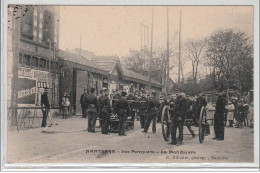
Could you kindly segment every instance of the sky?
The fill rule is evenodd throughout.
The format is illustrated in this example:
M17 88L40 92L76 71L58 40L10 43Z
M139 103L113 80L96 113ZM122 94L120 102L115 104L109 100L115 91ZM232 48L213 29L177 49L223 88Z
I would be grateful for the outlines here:
M60 41L59 46L62 50L80 48L80 36L81 38L81 48L93 52L97 55L110 55L114 54L123 57L129 55L129 50L140 50L141 46L141 23L149 27L148 34L148 39L150 44L152 16L152 10L154 11L153 48L161 47L166 48L167 17L167 6L102 6L60 6ZM254 22L253 15L253 6L168 6L169 20L169 25L170 47L178 47L179 41L179 34L180 12L182 17L181 36L182 43L191 39L202 39L207 37L215 31L221 29L231 28L245 32L253 39L253 26ZM188 62L183 70L186 75L191 69ZM176 78L176 72L171 72L172 78Z

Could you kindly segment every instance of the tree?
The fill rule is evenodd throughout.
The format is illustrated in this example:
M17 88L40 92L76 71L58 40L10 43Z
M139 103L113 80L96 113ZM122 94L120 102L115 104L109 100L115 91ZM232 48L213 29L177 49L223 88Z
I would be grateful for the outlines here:
M253 44L250 43L250 40L246 33L238 31L236 32L230 28L226 30L219 30L213 34L211 36L208 41L207 52L207 57L209 60L210 64L213 68L213 72L216 83L219 88L224 89L228 89L230 88L235 89L239 89L244 91L249 89L252 85L253 81Z
M195 87L195 90L197 90L198 72L198 68L202 60L203 54L204 49L206 45L206 42L203 40L188 40L184 45L184 51L185 53L187 58L191 61L192 67L192 71L191 75L193 83Z
M140 73L144 75L149 75L149 54L148 52L140 51L135 51L131 50L130 52L130 56L122 58L124 59L123 62L125 67L130 70ZM166 65L166 49L164 48L156 48L153 53L153 57L151 61L151 75L152 79L162 83L164 80L165 82L166 75L165 77ZM170 49L170 57L172 56L172 52ZM174 67L170 66L169 69L170 70Z

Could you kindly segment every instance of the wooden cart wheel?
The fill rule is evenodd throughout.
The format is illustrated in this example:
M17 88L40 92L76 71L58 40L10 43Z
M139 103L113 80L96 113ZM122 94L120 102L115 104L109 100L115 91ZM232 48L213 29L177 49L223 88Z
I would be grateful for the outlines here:
M169 106L165 105L162 111L162 120L161 118L162 122L161 120L162 127L162 131L163 137L165 141L168 141L170 137L170 128L171 122L169 110Z
M206 110L204 106L203 106L200 111L199 126L199 139L200 143L203 143L205 137L206 127Z

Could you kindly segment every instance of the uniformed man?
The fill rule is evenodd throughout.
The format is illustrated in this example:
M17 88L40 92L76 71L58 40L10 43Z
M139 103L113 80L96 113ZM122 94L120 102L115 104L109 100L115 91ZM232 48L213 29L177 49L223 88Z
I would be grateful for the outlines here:
M45 87L44 92L41 96L41 104L43 116L41 127L46 127L47 125L47 119L50 109L50 105L48 97L48 88L46 88Z
M219 95L216 104L216 109L214 117L214 124L215 138L212 138L217 140L220 141L224 140L224 129L226 120L225 113L226 100L224 99L223 95Z
M113 97L112 103L112 107L113 107L117 104L116 103L121 97L120 91L118 89L114 91L116 92L115 93Z
M137 101L137 109L140 120L141 129L142 128L144 128L146 114L147 106L147 98L146 98L144 93L140 92L140 97Z
M109 96L109 91L108 89L104 89L103 91L104 93L103 97L101 99L102 110L101 111L102 119L101 130L102 134L108 134L110 121L111 109L110 104L110 100L108 96Z
M84 93L82 94L80 98L80 102L82 110L82 118L86 118L87 116L86 117L86 112L87 98L87 91L88 90L84 89Z
M174 109L171 115L171 140L172 140L170 144L175 145L181 145L183 140L183 129L185 117L187 105L186 102L186 100L183 95L179 93L178 95L177 93L177 97L174 103ZM179 132L178 140L177 141L176 137L177 127Z
M87 97L87 108L88 124L88 132L90 132L95 133L95 129L96 121L98 113L98 102L97 98L94 94L95 90L95 88L91 88L90 93Z
M117 114L119 118L119 124L118 129L119 133L117 133L121 136L126 136L125 132L126 126L127 115L130 113L130 108L127 101L126 96L127 93L126 92L122 92L121 95L122 97L117 101L115 106L115 110L114 110Z
M148 101L147 111L147 115L145 120L144 129L145 130L141 131L147 133L148 130L152 120L156 119L158 115L159 111L159 107L160 105L159 101L156 97L157 93L156 92L152 92L151 98ZM156 134L156 124L153 124L152 130L154 134L155 132Z
M186 98L186 111L185 120L188 119L190 119L194 121L194 119L192 111L192 101L189 97L189 95L187 95ZM191 127L191 123L190 121L186 121L186 125L192 136L195 137L195 134Z
M135 97L133 92L131 91L130 90L128 97L127 95L127 100L130 107L130 112L133 122L135 118L136 107L136 103L135 100L136 102L136 97Z
M103 105L101 99L102 101L103 95L104 90L105 89L101 90L99 94L97 100L98 98L98 113L99 121L99 125L102 126L102 109Z

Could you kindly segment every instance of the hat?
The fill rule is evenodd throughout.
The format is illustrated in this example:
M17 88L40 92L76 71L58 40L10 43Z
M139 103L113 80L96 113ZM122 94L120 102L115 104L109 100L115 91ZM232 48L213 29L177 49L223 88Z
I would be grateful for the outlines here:
M122 97L126 96L127 93L124 91L122 93L121 91L121 96L124 96Z

